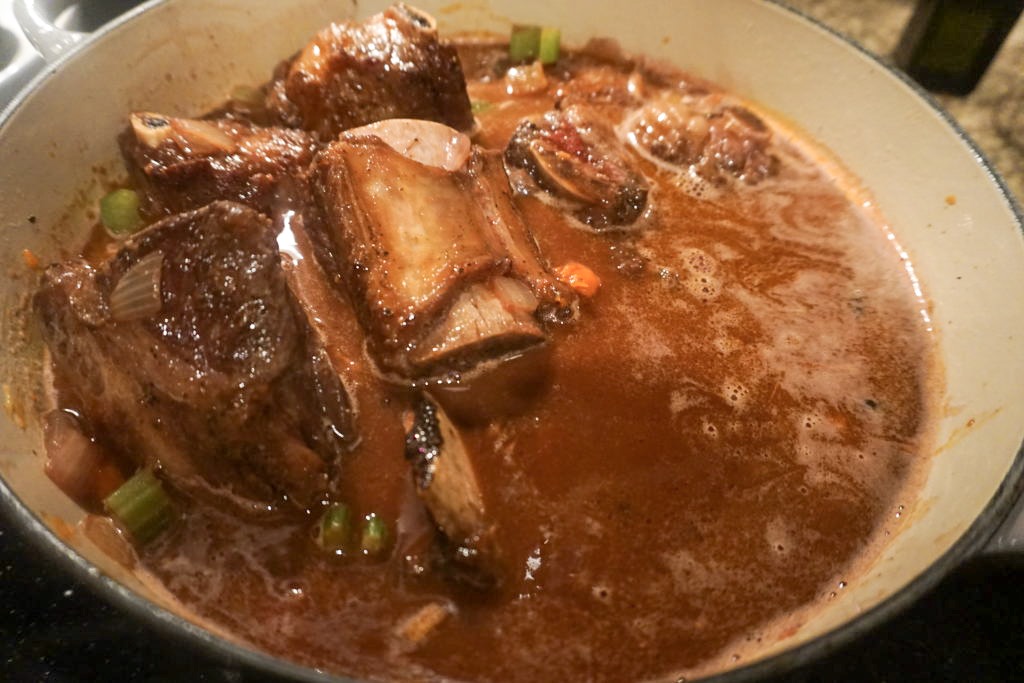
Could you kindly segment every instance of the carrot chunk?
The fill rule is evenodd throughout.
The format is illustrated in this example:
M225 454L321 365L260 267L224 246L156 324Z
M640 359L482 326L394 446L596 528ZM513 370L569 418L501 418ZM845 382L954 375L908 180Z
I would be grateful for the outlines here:
M595 295L601 286L601 280L589 267L577 262L568 262L555 270L555 276L583 297L591 297Z

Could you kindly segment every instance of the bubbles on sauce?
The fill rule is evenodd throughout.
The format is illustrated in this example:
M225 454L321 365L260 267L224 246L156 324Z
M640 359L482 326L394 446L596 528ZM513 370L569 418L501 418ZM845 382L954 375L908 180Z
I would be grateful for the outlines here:
M836 584L835 590L829 591L828 596L827 596L830 601L838 597L839 593L846 588L848 584L845 580L839 580Z
M688 387L673 389L670 393L670 413L675 416L690 408L701 405L705 402L705 398L699 392L692 388Z
M680 256L683 264L686 269L696 274L714 274L718 269L718 264L716 259L703 250L690 247L680 250Z
M611 588L602 584L597 584L592 587L592 596L601 602L608 604L612 601L613 592Z
M798 421L804 429L813 430L822 423L822 416L816 412L809 412L803 414Z
M524 580L529 581L535 581L537 572L539 571L542 565L541 549L538 545L534 550L532 554L526 559L525 564Z
M746 384L738 380L730 379L722 386L721 394L726 401L737 410L742 410L745 406L749 398L751 393Z
M680 263L685 273L685 277L681 278L683 284L693 297L705 303L717 299L722 289L722 284L718 274L719 268L717 260L705 251L697 248L690 247L679 250Z
M703 178L693 169L687 169L685 172L676 174L672 179L673 185L686 194L696 199L703 200L712 200L717 198L722 194L720 190Z
M286 580L278 583L279 587L278 593L288 599L300 599L304 597L307 589L303 581L291 580Z
M781 517L774 517L765 525L765 531L764 538L770 552L780 556L787 554L794 546L795 541L789 529L788 523Z
M711 344L716 352L723 356L729 355L735 352L741 348L741 344L739 340L729 335L720 334L712 337Z

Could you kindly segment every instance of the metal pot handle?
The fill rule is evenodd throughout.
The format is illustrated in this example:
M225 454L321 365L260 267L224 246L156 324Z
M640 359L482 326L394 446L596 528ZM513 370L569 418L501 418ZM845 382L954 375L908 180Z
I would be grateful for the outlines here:
M28 40L47 63L52 63L86 38L89 34L80 32L64 30L55 25L49 17L50 13L46 11L53 3L48 0L14 0L13 7L15 18Z

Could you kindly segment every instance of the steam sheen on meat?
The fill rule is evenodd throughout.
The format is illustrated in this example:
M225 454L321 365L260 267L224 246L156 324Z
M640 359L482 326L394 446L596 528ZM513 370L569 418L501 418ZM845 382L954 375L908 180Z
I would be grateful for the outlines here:
M50 267L34 302L58 377L67 378L70 390L68 401L88 417L101 440L141 464L159 467L172 482L186 490L224 489L247 499L273 501L284 495L303 508L312 504L325 489L330 471L355 438L348 394L307 328L287 286L271 221L245 206L219 201L202 209L169 217L140 232L99 268L75 261ZM126 290L142 292L129 304L124 304Z

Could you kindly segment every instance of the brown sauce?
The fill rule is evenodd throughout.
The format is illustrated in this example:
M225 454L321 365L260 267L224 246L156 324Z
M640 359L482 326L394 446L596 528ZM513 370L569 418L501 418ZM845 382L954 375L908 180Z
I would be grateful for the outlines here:
M671 680L739 643L758 641L765 623L825 598L883 532L921 461L921 439L927 425L929 340L906 269L884 225L856 203L849 181L829 173L775 131L781 162L778 174L756 185L693 186L671 171L641 161L652 186L651 209L635 229L597 234L536 197L517 196L518 205L549 263L582 262L603 281L598 295L582 301L578 322L556 329L549 344L480 377L451 378L434 390L463 429L514 575L493 594L457 587L428 570L405 544L423 520L403 457L402 413L410 407L408 389L383 382L365 365L357 325L326 291L315 305L333 333L339 356L349 358L362 441L343 464L339 495L358 509L372 509L398 525L394 550L380 562L323 556L311 539L312 516L276 508L246 513L200 505L189 510L180 529L143 551L143 562L185 605L260 649L320 669L377 680ZM521 118L551 110L560 81L556 70L545 93L515 97L467 66L471 98L490 101L476 143L501 149ZM451 613L419 647L404 647L395 636L396 625L430 601L447 605Z

